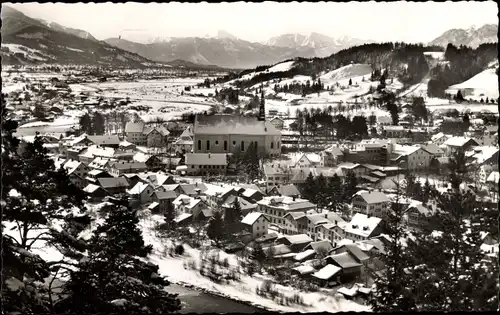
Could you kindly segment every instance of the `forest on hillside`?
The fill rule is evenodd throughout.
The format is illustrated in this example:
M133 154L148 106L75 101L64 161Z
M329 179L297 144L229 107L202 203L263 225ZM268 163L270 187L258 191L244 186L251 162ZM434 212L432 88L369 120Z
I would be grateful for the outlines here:
M486 69L491 62L498 58L498 43L492 43L490 44L482 44L476 50L466 46L455 47L452 43L448 45L445 52L445 59L449 62L446 64L438 65L431 70L432 79L428 83L428 95L431 97L445 97L445 91L449 86L460 83L469 79Z

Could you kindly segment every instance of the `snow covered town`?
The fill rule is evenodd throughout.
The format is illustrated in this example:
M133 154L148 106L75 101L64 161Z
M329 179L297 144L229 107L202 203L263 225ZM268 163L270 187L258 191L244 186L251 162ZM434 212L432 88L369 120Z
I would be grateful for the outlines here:
M301 57L238 72L229 69L162 66L137 68L75 65L5 65L2 74L2 130L3 188L2 197L2 233L7 236L12 269L4 285L9 302L21 303L18 292L31 284L46 308L29 307L30 311L62 310L76 301L69 298L92 272L93 257L130 255L128 246L149 247L148 252L109 264L155 268L149 280L123 270L123 277L143 284L160 275L168 280L161 298L170 308L155 308L147 301L132 303L134 298L108 292L111 307L98 310L129 310L147 304L147 311L200 311L181 296L179 305L173 303L176 290L193 289L211 296L244 303L251 309L235 308L243 312L293 312L384 311L382 292L395 291L393 300L413 310L440 310L442 302L420 302L449 284L463 300L445 296L448 310L465 310L456 305L490 305L498 288L499 239L497 222L499 193L498 90L498 59L484 57L483 71L438 89L439 73L457 58L462 48L393 45L388 51L417 52L422 57L385 67L348 59L312 66ZM46 263L54 267L31 277L13 268L22 262L41 268ZM29 60L39 55L16 44L8 44ZM467 283L468 292L481 291L482 303L456 288ZM424 73L411 67L425 63ZM416 82L406 76L420 77Z

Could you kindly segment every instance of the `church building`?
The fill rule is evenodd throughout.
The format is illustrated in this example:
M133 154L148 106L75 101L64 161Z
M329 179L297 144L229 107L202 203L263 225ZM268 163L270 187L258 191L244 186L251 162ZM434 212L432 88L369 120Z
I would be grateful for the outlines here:
M259 110L259 117L248 117L232 115L197 115L195 121L193 131L194 136L193 143L193 149L194 153L226 153L245 152L248 147L252 142L257 144L258 152L272 156L279 156L281 151L281 132L270 122L265 120L265 107L263 94L261 97L261 102Z

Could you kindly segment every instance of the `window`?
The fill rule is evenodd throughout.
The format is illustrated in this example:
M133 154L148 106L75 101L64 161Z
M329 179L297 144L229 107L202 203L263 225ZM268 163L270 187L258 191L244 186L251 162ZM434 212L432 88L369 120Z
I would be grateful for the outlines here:
M224 151L227 151L228 149L228 145L227 141L224 141Z
M240 144L241 148L242 153L244 150L244 141L241 141L241 146Z
M275 142L271 141L270 148L273 149L274 147L274 143Z
M219 144L219 142L217 141L215 141L215 145L218 146Z
M198 140L198 150L201 150L201 140Z
M277 144L277 148L281 147L280 146L280 142L278 140Z
M208 139L206 142L206 149L209 150L210 150L210 142Z
M233 146L236 146L236 141L233 141Z

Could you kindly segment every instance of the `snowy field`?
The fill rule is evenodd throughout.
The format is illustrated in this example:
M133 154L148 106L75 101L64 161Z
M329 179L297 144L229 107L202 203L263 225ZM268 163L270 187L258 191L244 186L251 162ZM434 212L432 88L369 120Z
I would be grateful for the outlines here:
M104 98L111 98L124 99L129 98L132 102L128 107L139 106L147 106L150 110L138 112L141 117L147 121L160 117L164 119L178 118L182 113L205 111L217 103L214 99L207 97L209 93L215 94L215 89L196 88L197 84L204 81L204 78L172 78L174 79L154 80L141 80L134 82L109 82L75 85L76 89L82 91L86 90L91 91L98 91ZM183 91L186 86L191 86L191 92ZM192 94L203 94L204 97L195 96Z
M451 91L467 89L473 89L473 94L471 95L465 96L465 98L475 98L477 99L489 97L488 98L498 99L499 95L498 75L496 73L496 69L489 68L485 70L466 81L459 84L453 85L448 88Z
M241 282L233 282L226 284L215 283L199 274L196 270L191 270L183 268L187 257L163 257L162 252L166 244L155 236L151 231L155 223L162 220L162 216L153 216L151 220L146 219L141 222L143 230L143 234L146 244L153 244L155 254L149 256L152 262L159 265L160 269L160 273L174 283L191 285L199 289L203 289L209 292L227 297L233 299L247 302L259 307L278 312L314 312L363 311L370 311L370 308L345 299L341 297L319 292L315 293L300 292L293 288L276 285L277 289L289 296L299 292L302 295L306 306L295 305L291 306L286 306L280 305L269 299L257 295L255 291L257 287L261 285L266 278L257 274L251 277L241 274ZM198 266L200 266L200 251L184 245L186 253L184 255L195 261ZM219 252L221 259L227 258L230 266L237 266L238 262L236 255Z

